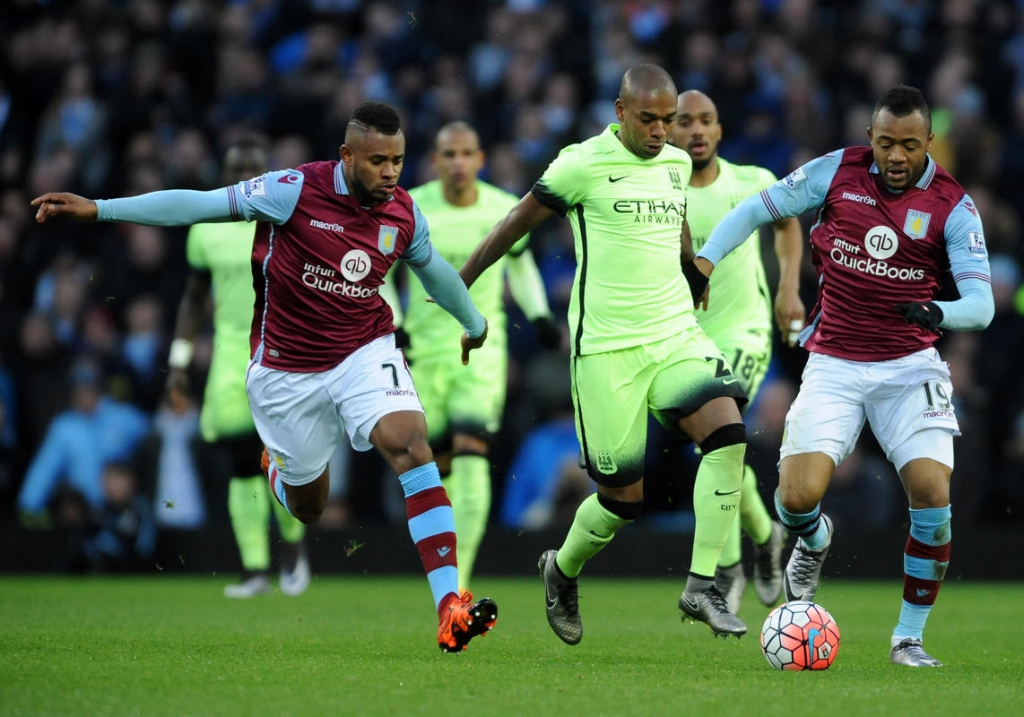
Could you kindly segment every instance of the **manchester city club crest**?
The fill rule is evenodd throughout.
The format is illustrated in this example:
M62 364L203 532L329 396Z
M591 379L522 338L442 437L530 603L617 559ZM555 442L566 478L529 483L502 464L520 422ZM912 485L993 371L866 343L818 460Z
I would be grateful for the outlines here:
M904 227L904 232L912 239L921 239L925 237L929 226L931 215L928 213L911 209L908 211Z
M669 167L668 171L671 185L674 190L683 191L680 173L677 167Z
M397 240L398 228L381 224L378 236L378 249L383 254L389 254L394 251Z

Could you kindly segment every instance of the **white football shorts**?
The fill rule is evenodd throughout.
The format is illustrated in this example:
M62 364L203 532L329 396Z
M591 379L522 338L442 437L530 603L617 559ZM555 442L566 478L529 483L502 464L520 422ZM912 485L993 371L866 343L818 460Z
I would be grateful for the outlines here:
M423 411L403 354L395 346L392 333L363 346L329 371L312 373L286 372L251 363L247 375L247 392L256 428L284 482L290 485L302 485L314 481L324 470L336 448L343 431L347 432L353 448L362 451L371 449L370 433L382 416L399 411Z
M798 395L787 414L780 457L819 451L829 455L837 465L851 453L866 420L887 457L898 470L914 458L931 458L953 468L953 437L960 433L952 400L952 386L948 366L932 347L904 357L887 361L857 362L811 352L804 370Z

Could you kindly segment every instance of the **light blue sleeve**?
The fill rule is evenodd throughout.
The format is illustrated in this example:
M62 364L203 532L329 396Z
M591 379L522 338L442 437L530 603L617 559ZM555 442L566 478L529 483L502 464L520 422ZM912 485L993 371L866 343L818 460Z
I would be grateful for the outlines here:
M473 303L463 280L456 270L442 257L434 251L429 239L429 230L427 220L414 201L413 210L415 225L412 240L401 257L417 277L426 291L440 306L457 319L469 336L475 338L483 334L486 324L482 315Z
M429 225L417 204L413 200L413 211L415 226L412 240L401 257L403 261L411 267L422 266L430 261L433 251L429 238Z
M763 225L799 215L818 207L823 203L843 156L843 149L810 161L756 195L751 196L741 202L718 223L697 255L716 265L727 255L743 243L749 235Z
M237 221L238 217L232 216L231 186L208 191L182 190L163 190L130 197L102 200L97 200L97 221L112 222L129 222L157 226L179 226L207 222Z
M944 313L940 327L957 330L976 330L985 328L991 321L995 312L991 284L991 276L982 223L972 200L966 193L947 218L944 233L951 272L960 295L959 300L935 302Z
M230 186L208 191L184 190L164 190L136 196L97 201L97 221L128 222L157 226L184 226L198 223L260 220L280 224L287 220L297 203L304 176L296 170L279 170Z
M484 318L472 301L468 290L460 275L445 259L435 252L431 252L431 256L425 264L409 264L410 268L422 284L427 293L446 311L456 318L470 337L475 338L483 334L486 326Z
M259 220L281 225L289 219L298 202L304 180L303 172L293 169L286 169L269 172L251 179L242 181L233 187L241 216L247 221Z
M48 431L28 470L17 499L18 509L23 512L38 513L44 510L56 487L66 470L67 454L65 447L68 443L62 434L70 427L64 417L58 416Z

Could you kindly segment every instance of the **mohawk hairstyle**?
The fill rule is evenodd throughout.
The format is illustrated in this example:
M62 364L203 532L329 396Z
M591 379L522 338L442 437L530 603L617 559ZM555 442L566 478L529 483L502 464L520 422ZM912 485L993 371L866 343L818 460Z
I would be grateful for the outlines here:
M348 125L350 129L357 128L364 131L373 130L385 135L396 135L401 129L400 117L397 111L389 105L380 102L368 101L362 103L356 107L351 116Z
M872 122L876 118L880 111L886 110L896 117L904 117L918 111L926 121L929 133L931 132L931 116L929 106L922 93L919 89L905 85L897 85L884 92L877 102L872 113Z

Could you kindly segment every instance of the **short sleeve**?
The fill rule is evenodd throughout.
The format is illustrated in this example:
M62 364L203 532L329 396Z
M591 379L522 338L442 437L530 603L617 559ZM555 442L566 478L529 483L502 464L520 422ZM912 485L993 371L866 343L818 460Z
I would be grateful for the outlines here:
M579 145L571 145L563 150L550 164L542 176L535 184L531 191L540 203L564 216L572 207L580 203L584 197L584 189L589 183L582 160L582 154L579 150Z

